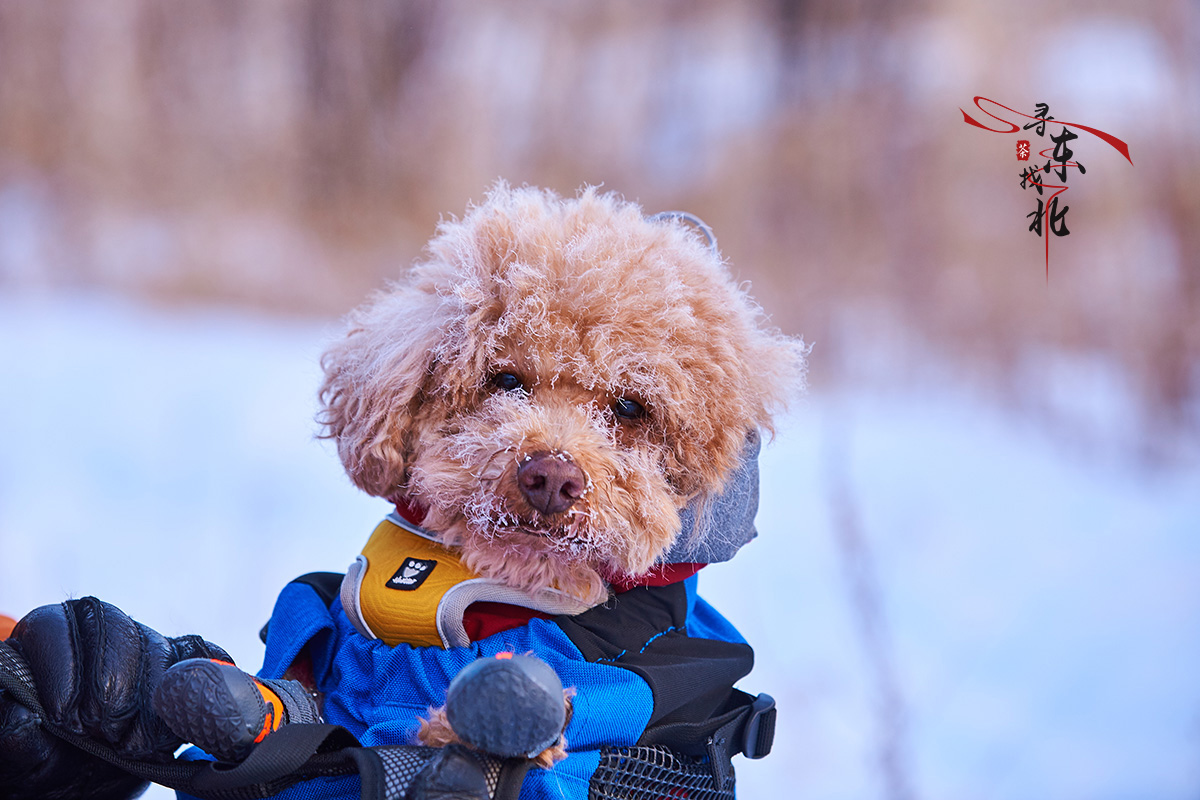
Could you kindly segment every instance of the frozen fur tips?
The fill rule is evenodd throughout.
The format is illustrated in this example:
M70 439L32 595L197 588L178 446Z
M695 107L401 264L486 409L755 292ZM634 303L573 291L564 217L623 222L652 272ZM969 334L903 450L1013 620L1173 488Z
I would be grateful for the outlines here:
M754 428L771 429L772 415L803 386L805 345L766 327L759 307L733 282L720 255L687 220L675 216L648 218L638 205L589 187L570 200L546 190L498 184L460 218L445 220L406 279L375 296L350 315L348 333L325 352L321 420L352 480L365 491L386 498L403 498L427 511L422 525L462 551L465 564L481 574L523 589L557 588L596 604L604 599L611 576L643 574L671 547L680 529L680 509L720 490L738 465L747 436Z

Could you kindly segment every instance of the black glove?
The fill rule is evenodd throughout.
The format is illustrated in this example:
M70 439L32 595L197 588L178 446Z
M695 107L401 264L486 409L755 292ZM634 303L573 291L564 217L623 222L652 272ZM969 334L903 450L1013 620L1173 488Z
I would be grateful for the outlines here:
M170 639L133 620L114 606L90 597L35 609L20 621L7 642L28 662L46 717L45 722L109 745L119 754L137 760L168 762L182 742L153 714L150 700L168 666L191 657L233 660L220 648L194 635ZM142 793L147 783L67 744L43 729L37 716L0 691L0 800L57 800L125 800Z

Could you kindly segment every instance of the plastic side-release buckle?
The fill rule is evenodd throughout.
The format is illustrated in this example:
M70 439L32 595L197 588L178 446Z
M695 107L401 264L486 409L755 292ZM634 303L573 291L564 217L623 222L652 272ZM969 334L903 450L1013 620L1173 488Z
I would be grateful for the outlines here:
M746 722L743 738L743 753L748 759L761 759L770 753L773 743L777 713L774 698L764 693L758 695L751 705L749 717Z

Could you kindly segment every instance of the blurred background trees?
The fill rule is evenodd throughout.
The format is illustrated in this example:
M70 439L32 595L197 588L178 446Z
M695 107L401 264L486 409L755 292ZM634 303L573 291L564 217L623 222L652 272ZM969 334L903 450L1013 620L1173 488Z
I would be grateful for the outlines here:
M0 289L103 287L165 302L210 301L307 314L338 315L414 260L442 214L458 214L498 178L573 192L584 183L602 184L655 210L684 207L710 221L737 276L747 280L777 324L815 342L813 381L904 376L931 370L969 374L988 395L1041 416L1072 437L1109 437L1157 459L1177 457L1200 425L1200 10L1185 0L1143 3L775 0L748 2L352 1L3 0L0 4ZM963 125L960 112L981 94L1027 112L1045 101L1053 114L1111 132L1131 144L1133 168L1096 139L1080 139L1075 153L1089 171L1071 178L1069 236L1052 240L1047 281L1041 240L1025 229L1036 198L1021 189L1010 139Z

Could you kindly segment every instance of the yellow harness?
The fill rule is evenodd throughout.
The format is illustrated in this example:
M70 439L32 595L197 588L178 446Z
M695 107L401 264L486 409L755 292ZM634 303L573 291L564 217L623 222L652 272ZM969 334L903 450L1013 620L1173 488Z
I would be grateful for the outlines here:
M433 534L392 513L378 525L342 582L340 595L345 612L358 632L372 639L379 639L393 647L402 643L415 646L461 647L470 644L462 619L470 604L482 601L505 603L552 614L579 614L590 606L559 590L546 588L532 595L507 586L497 580L479 577L463 565L456 551L439 543Z

